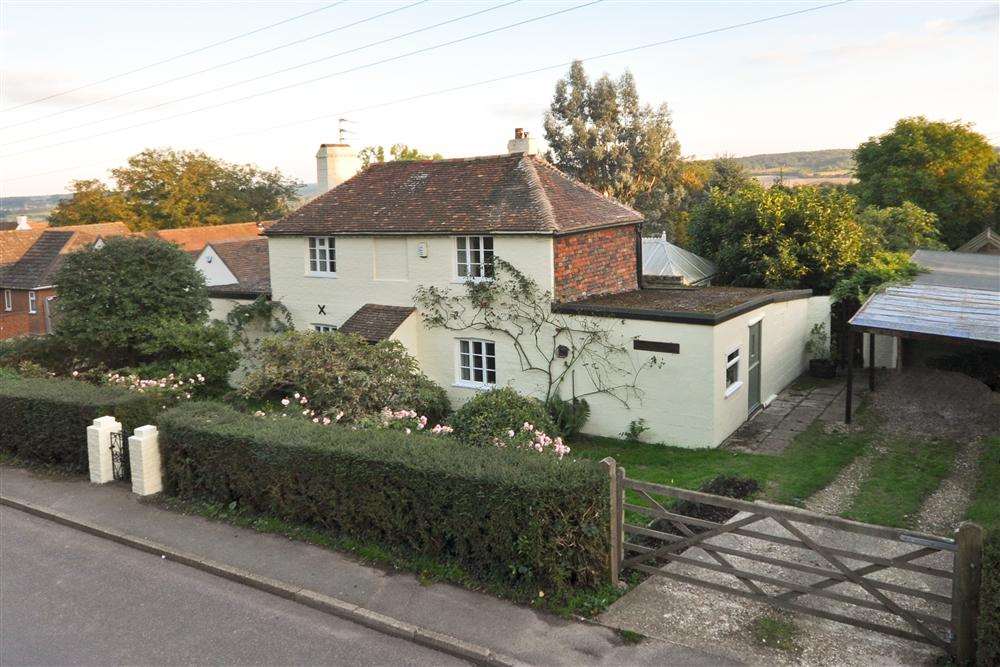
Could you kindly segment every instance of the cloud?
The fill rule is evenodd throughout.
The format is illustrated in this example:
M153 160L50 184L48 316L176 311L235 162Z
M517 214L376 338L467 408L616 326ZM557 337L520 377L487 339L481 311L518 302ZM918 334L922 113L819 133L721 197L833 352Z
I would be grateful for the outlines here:
M907 33L893 32L887 33L876 39L864 42L855 42L832 48L810 48L809 44L813 39L801 39L799 45L784 49L762 51L751 55L751 62L769 63L783 65L797 65L806 61L829 60L839 63L894 57L915 52L927 51L965 45L977 38L970 33L986 29L995 29L998 18L998 6L990 6L961 20L938 19L925 21L918 31Z

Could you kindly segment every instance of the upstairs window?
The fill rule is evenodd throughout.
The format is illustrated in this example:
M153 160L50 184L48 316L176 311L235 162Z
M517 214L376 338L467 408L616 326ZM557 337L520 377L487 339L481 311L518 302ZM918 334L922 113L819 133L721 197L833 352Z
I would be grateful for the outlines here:
M28 309L29 313L33 314L37 313L37 297L35 291L28 291Z
M8 289L4 289L4 311L12 311L12 292Z
M312 275L335 276L336 272L336 256L335 237L308 237L308 272Z
M459 339L459 364L457 382L462 385L481 386L496 384L496 365L495 342L476 339Z
M461 236L456 238L457 262L457 275L460 280L477 280L492 279L494 275L494 261L493 236Z

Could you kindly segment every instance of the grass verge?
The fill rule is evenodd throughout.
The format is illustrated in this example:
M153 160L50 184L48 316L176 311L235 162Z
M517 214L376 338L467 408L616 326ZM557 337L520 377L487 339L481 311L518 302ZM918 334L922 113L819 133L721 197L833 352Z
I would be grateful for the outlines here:
M965 519L979 523L987 532L1000 532L1000 436L995 436L984 441L983 451L979 463L979 478L972 502L967 509Z
M535 590L530 593L498 586L485 586L471 577L457 563L450 563L372 542L365 542L310 526L287 522L274 517L250 512L239 508L235 503L225 504L203 501L194 501L159 495L143 500L171 511L189 515L193 515L262 533L279 535L325 548L351 554L363 563L389 570L411 572L425 585L440 582L455 584L468 589L487 593L567 618L578 617L593 618L624 594L625 590L616 589L608 583L594 590L578 590L559 598ZM638 582L637 576L628 589Z
M861 485L850 507L843 516L864 522L897 527L911 527L925 499L937 489L942 481L951 471L960 446L952 442L887 436L879 444L879 448L868 477Z
M801 505L804 500L831 482L843 468L870 445L872 437L868 432L825 433L821 423L815 422L805 431L780 455L753 454L717 449L689 449L655 444L631 443L611 438L583 436L572 443L573 455L598 460L611 456L625 468L629 477L655 483L695 489L718 475L754 478L763 489L762 497L782 504Z

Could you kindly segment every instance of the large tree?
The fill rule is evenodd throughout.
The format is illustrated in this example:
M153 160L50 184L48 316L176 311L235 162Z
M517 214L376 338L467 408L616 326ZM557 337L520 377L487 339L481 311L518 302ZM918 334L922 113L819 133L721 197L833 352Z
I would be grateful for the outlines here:
M210 384L224 385L237 360L227 328L222 322L208 320L209 303L203 277L187 254L176 245L154 238L130 237L111 237L99 248L87 248L68 254L56 277L59 289L55 336L90 365L101 365L110 369L126 369L157 378L172 372L189 378L200 372Z
M998 227L1000 184L997 153L984 136L971 130L965 123L928 121L924 116L900 119L893 129L860 145L855 153L857 183L856 191L862 205L900 206L908 201L938 216L941 239L951 247L957 247L987 226Z
M48 219L52 226L77 225L119 221L131 225L135 222L135 216L120 192L111 189L98 179L72 181L72 192L70 198L63 200L53 209Z
M557 82L553 100L544 120L545 137L550 147L548 158L555 165L602 193L634 207L646 216L648 230L657 231L667 226L667 216L680 194L680 146L673 129L669 110L665 104L655 108L641 104L633 75L627 71L615 82L605 74L591 84L580 61L573 63L566 78Z
M111 190L98 181L80 181L75 184L73 197L61 203L49 220L54 225L122 220L134 229L159 229L264 220L280 217L289 211L301 184L277 171L265 171L251 165L230 164L197 151L178 151L167 149L148 149L130 158L126 166L111 170L117 187Z
M375 163L383 163L387 161L404 161L427 160L439 160L443 157L440 153L426 154L417 149L404 144L393 144L387 152L384 146L380 145L366 146L359 153L363 168Z
M827 292L842 277L857 266L865 255L873 249L856 214L857 201L841 189L813 187L766 187L751 181L733 193L718 187L710 189L707 200L693 210L690 232L695 251L718 262L718 282L746 286L805 287Z

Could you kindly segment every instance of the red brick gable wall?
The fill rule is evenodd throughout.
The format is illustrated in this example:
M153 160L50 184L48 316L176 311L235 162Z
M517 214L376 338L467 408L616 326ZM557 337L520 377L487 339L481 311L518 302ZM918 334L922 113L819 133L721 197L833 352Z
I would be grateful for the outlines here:
M572 301L595 295L620 293L638 289L636 248L638 229L637 225L626 225L617 227L583 232L576 234L554 237L554 272L555 300L559 302Z
M37 304L37 313L32 314L28 312L28 290L11 290L12 300L12 311L4 311L3 289L0 289L0 339L30 334L46 334L45 309L45 300L49 297L55 295L55 291L51 289L36 290Z

